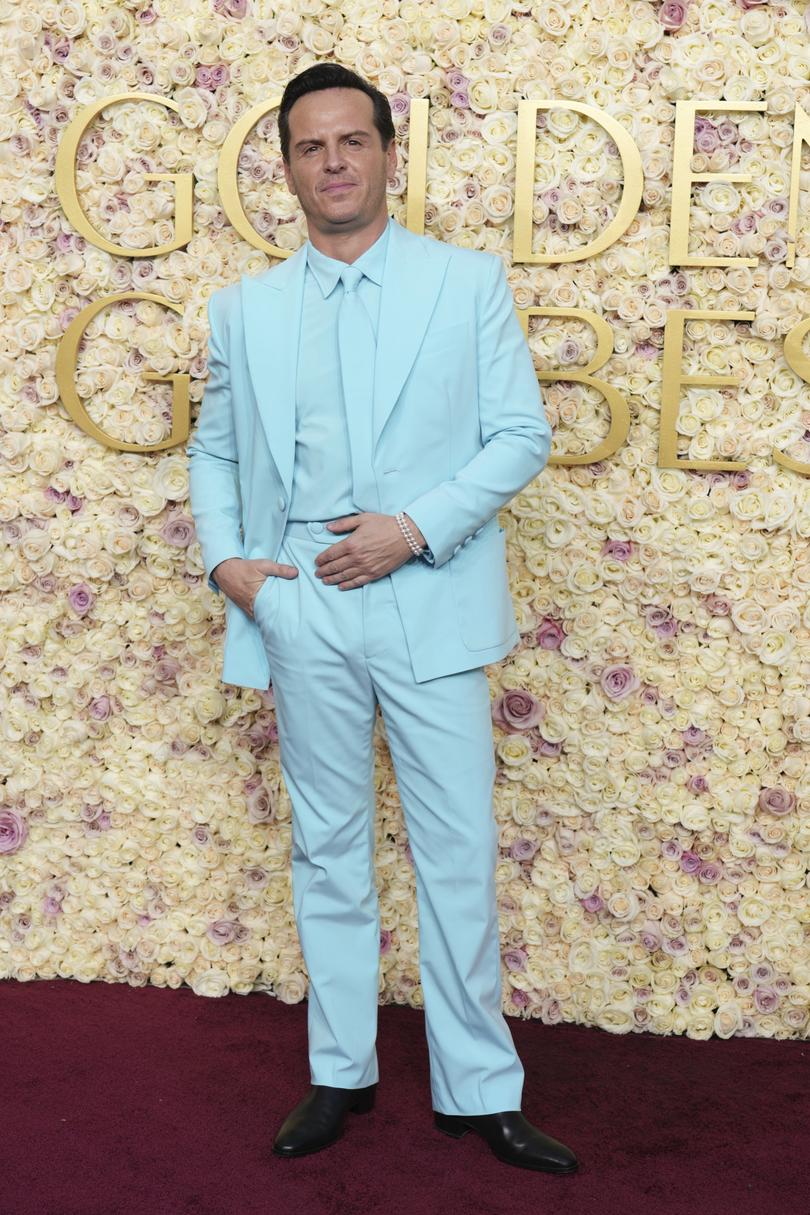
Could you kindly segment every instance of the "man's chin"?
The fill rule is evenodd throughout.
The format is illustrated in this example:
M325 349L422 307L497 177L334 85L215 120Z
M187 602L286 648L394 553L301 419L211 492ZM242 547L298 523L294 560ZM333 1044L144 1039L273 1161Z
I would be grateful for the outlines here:
M320 216L321 222L336 228L342 228L348 226L363 226L363 213L355 207L352 208L336 208L332 210L320 212Z

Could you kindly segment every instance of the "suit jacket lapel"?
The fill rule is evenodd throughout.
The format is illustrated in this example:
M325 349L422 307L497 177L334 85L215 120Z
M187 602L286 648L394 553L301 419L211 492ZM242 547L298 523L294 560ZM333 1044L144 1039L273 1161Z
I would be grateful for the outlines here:
M414 362L435 306L450 256L449 250L439 242L415 235L395 221L390 234L380 302L374 384L372 450L376 449L381 433Z
M296 381L306 254L303 246L281 264L256 276L241 277L241 297L247 364L271 453L287 494L291 494L294 458ZM374 449L413 364L434 309L451 254L439 241L426 241L395 221L392 225L381 293L373 394L372 443Z
M246 354L249 371L270 450L289 498L291 493L294 461L296 380L306 254L303 246L281 264L256 276L242 276L241 291Z

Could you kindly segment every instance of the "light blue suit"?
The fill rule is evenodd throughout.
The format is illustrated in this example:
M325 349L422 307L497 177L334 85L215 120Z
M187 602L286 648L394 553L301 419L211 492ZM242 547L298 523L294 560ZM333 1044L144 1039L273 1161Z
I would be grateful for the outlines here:
M494 879L498 835L492 811L494 761L486 665L504 656L518 642L498 510L541 471L548 458L551 437L534 369L499 258L414 235L391 219L377 323L372 398L364 409L343 400L354 466L354 510L410 514L431 548L432 563L413 557L388 575L346 592L315 577L314 556L350 533L325 533L321 521L287 522L295 471L297 369L307 246L276 267L215 292L209 303L209 377L195 435L189 444L191 503L209 585L214 567L227 556L266 557L297 566L297 578L267 577L254 600L254 620L227 598L223 681L263 689L273 681L282 769L293 808L292 882L297 927L309 976L309 1051L312 1082L350 1088L367 1086L379 1077L375 1046L379 967L379 919L375 886L373 734L377 707L381 710L416 872L420 954L434 1110L471 1115L520 1108L523 1071L501 1011L501 971Z

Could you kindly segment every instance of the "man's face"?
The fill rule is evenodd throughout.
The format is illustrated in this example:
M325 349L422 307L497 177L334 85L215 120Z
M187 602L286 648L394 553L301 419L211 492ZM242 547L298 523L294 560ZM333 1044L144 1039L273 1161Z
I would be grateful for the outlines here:
M371 98L357 88L329 88L305 94L294 103L289 112L289 161L283 165L288 188L297 196L309 224L325 234L359 230L386 213L386 182L396 171L396 147L393 139L385 150L373 120L373 104Z

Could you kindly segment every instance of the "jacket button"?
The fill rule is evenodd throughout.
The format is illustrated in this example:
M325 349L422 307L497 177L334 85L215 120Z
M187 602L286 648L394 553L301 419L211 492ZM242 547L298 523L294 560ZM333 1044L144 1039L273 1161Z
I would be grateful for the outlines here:
M286 504L285 497L278 497L278 506L279 510L284 511Z

